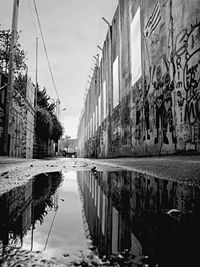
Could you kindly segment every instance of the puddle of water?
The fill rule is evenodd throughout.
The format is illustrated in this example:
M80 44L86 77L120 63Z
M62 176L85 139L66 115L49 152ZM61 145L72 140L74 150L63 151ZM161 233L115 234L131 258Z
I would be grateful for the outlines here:
M122 266L128 266L128 262L133 266L172 267L195 266L198 261L198 242L200 238L200 189L196 186L157 178L131 171L120 171L116 172L78 172L78 181L84 207L84 211L91 237L98 249L100 256L107 255L118 255L116 262L121 262Z
M7 247L21 248L21 250L34 251L41 251L44 257L49 259L52 257L62 256L73 259L73 255L80 255L80 250L84 252L88 252L87 244L82 223L82 219L80 199L78 191L77 176L77 172L69 172L67 173L55 173L38 175L34 180L28 182L25 186L15 189L0 197L0 208L1 214L0 225L1 255L5 252Z
M97 266L97 262L102 263L98 257L94 257L97 250L99 256L105 259L104 266L178 267L189 266L195 266L195 262L198 255L198 248L196 244L200 237L200 188L195 186L152 177L148 175L131 171L99 172L93 171L41 174L25 185L10 191L0 197L0 262L12 260L12 255L16 255L16 248L20 248L21 253L17 259L21 260L23 256L26 262L26 251L35 252L42 256L40 263L41 267L45 262L44 257L51 260L60 257L66 261L54 262L48 266L64 266L71 261L83 259L82 255L88 255L88 240L93 239L93 257L90 257L90 266ZM36 257L30 254L28 259ZM95 258L95 265L91 264Z
M81 211L80 200L78 192L76 176L76 172L70 172L66 173L63 173L63 179L62 186L57 190L52 199L53 207L47 207L47 211L48 211L42 224L38 220L34 226L33 237L33 250L45 251L45 255L50 256L56 256L64 254L69 254L78 252L80 250L87 250L87 246L85 238L82 224ZM23 248L26 249L30 248L31 238L32 234L30 231L23 243Z

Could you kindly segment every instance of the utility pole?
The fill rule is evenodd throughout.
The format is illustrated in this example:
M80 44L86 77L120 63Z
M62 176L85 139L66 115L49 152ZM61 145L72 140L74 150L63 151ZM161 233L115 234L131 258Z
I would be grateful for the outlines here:
M19 0L14 0L13 5L13 14L12 21L11 36L10 51L9 56L10 54L9 61L9 65L8 82L6 100L5 118L4 131L4 154L9 156L10 152L10 142L11 128L12 112L13 100L14 80L14 74L15 68L14 59L16 51L17 39L17 28L18 22L19 4Z
M36 37L36 63L35 68L36 68L35 72L36 70L35 77L35 99L34 104L35 102L34 107L35 111L34 122L34 145L37 144L36 128L37 126L37 108L38 92L38 37ZM34 152L33 153L34 155ZM37 152L36 153L37 155Z
M35 77L36 79L35 83L36 81L36 86L35 101L35 108L37 108L37 95L38 91L37 93L38 87L38 37L36 37L36 77Z

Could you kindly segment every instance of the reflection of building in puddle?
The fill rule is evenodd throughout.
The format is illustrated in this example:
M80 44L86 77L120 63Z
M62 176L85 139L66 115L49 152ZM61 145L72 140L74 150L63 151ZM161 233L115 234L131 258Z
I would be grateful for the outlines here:
M24 186L16 188L1 196L0 199L0 210L1 214L0 221L0 241L1 256L5 251L6 246L21 247L23 244L23 238L27 233L27 231L31 229L31 224L33 230L35 225L38 220L42 223L45 216L49 210L56 209L58 208L58 203L57 199L58 197L56 192L58 188L62 181L62 177L61 173L57 173L43 174L36 176L33 180L29 180Z
M100 255L116 254L129 246L134 253L138 255L142 253L141 244L130 230L125 220L124 216L124 212L122 213L122 208L126 203L122 201L120 188L123 180L119 181L115 179L115 175L118 175L118 173L106 173L100 172L95 176L90 172L78 172L78 181L81 192L85 214L89 228L90 233L93 240L94 241L94 245L98 247ZM129 234L129 241L127 238L127 234Z
M187 251L184 262L187 262L187 255L194 254L195 248L193 240L200 237L200 232L197 226L200 222L200 205L199 201L200 191L198 187L186 184L168 180L160 179L144 174L128 171L120 171L118 172L78 172L78 181L83 201L83 205L90 233L95 245L98 247L100 255L118 254L126 249L132 254L136 256L145 255L149 257L149 261L153 264L166 262L166 266L170 266L171 262L176 262L178 267L182 260L180 255Z
M32 193L32 181L28 181L24 186L14 189L3 195L0 199L0 208L1 212L0 227L0 238L4 246L10 245L15 246L22 246L22 239L31 225L31 215Z

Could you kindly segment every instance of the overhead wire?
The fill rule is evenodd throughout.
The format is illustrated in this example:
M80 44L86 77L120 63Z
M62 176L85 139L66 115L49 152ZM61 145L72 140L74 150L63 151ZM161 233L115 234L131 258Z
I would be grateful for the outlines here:
M34 18L31 6L30 0L28 0L28 3L31 16L33 25L34 27L34 29L36 37L38 37L38 33L34 20Z
M35 0L33 0L35 11L37 17L39 28L41 34L43 46L44 46L44 50L46 55L48 65L51 77L55 91L58 99L59 99L58 93L55 82L53 75L52 69L51 68L49 59L46 46L43 33L42 30L42 29L39 16Z

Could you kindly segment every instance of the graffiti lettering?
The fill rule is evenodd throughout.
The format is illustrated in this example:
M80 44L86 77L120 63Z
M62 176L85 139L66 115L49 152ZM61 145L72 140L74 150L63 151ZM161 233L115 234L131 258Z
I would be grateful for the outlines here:
M190 63L188 61L187 63L184 70L184 86L186 91L191 90L193 94L193 90L196 89L199 83L200 78L196 76L199 74L198 73L200 70L200 68L198 71L198 65L200 64L196 64L192 66L189 68L188 64Z
M181 89L183 84L183 88L185 91L186 95L185 99L182 95L180 91L177 92L177 101L180 108L181 114L181 122L182 120L182 110L184 107L184 122L188 124L194 125L200 117L200 107L199 109L200 96L199 86L200 78L200 23L195 23L197 24L191 26L191 30L185 29L179 33L176 39L176 50L175 54L177 58L176 59L176 65L178 72L177 71L178 76L178 80L176 84L176 89ZM182 73L182 81L180 77ZM181 74L180 70L183 70Z
M178 89L182 88L183 84L183 82L182 81L178 81L176 85L177 90Z
M200 98L199 98L195 100L193 99L191 99L191 101L186 102L185 106L185 110L184 119L186 123L194 124L196 121L198 117L199 119L200 109Z
M181 61L181 57L177 57L176 62L176 64L177 70L182 69Z
M182 131L188 129L193 129L193 142L199 132L200 114L200 23L191 26L191 28L181 30L175 39L175 48L171 43L168 47L168 51L158 59L153 53L152 62L149 59L149 74L144 78L143 105L143 110L136 111L136 130L137 138L140 136L142 128L143 140L150 139L150 132L154 134L154 143L156 144L160 141L166 144L172 143L177 144L177 139L175 129ZM151 46L151 54L153 52L152 45L157 50L155 47L160 45L161 36L153 33L151 35L147 24L146 26L146 40L151 37L151 42L147 43ZM155 132L151 125L155 126ZM175 125L174 115L176 118L176 123Z
M200 25L196 25L192 26L192 29L188 36L187 45L187 53L189 56L190 57L196 53L196 52L200 50Z
M159 2L157 2L152 13L148 19L148 20L145 27L144 32L146 38L150 38L151 36L151 35L158 26L161 20L161 15L160 6Z
M187 48L187 44L188 36L187 29L185 29L181 31L178 35L176 39L176 45L175 50L176 48L176 56L179 57L185 53Z

